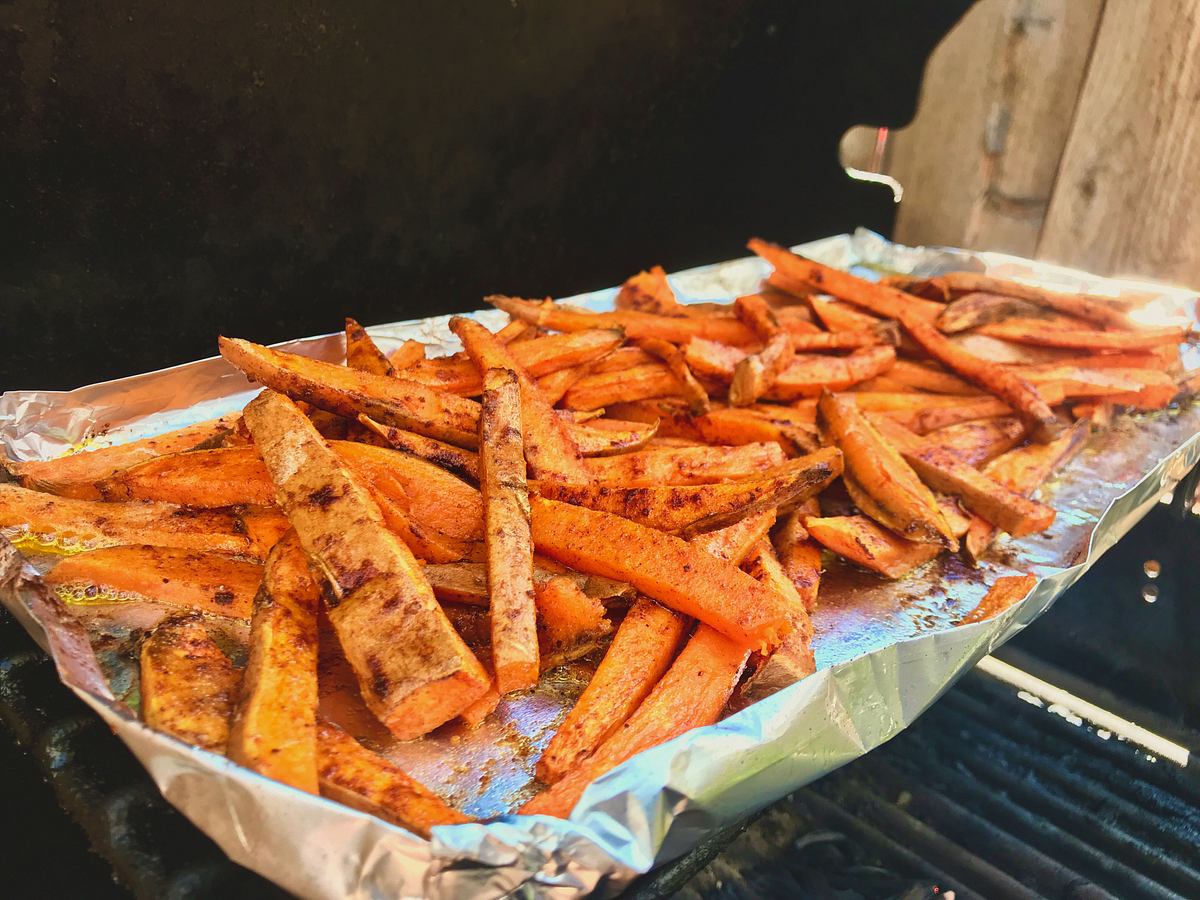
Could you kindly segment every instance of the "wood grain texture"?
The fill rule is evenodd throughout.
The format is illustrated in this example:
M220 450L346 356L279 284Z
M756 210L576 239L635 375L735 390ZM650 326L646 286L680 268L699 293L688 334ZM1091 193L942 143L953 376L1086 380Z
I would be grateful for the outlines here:
M1196 100L1200 93L1200 0L1109 0L1038 250L1040 256L1104 273L1136 273L1186 283L1200 283L1200 208L1196 201L1197 172L1200 167L1200 117Z
M983 0L962 20L932 55L926 74L918 114L912 125L893 136L886 169L905 187L896 228L896 239L906 243L934 243L1002 250L1030 256L1035 252L1104 4L1104 0Z

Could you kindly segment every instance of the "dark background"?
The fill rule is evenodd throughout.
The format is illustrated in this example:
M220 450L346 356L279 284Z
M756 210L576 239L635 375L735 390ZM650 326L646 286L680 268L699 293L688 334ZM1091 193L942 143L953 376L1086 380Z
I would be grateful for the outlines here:
M751 233L790 243L866 225L887 232L895 212L888 189L847 179L837 161L837 140L854 123L902 125L912 117L923 65L931 49L971 2L810 2L755 0L700 4L683 0L488 0L345 0L337 4L232 0L183 2L8 0L0 12L0 389L66 388L212 355L219 332L268 342L338 329L346 313L370 324L475 307L490 292L561 296L611 285L655 262L672 269L739 256Z

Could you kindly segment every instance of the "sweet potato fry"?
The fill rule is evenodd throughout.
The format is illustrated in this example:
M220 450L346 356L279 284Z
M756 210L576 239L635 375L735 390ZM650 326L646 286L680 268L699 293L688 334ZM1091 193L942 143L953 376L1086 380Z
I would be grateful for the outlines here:
M379 348L363 327L354 318L346 317L345 322L346 364L350 368L386 377L395 377L396 369L389 359Z
M1003 486L950 452L937 447L923 445L915 435L883 417L873 422L924 482L932 488L959 497L968 509L1016 537L1043 531L1054 522L1055 509L1025 497Z
M215 444L230 433L235 424L234 416L206 421L152 437L94 450L81 450L55 459L22 461L3 460L2 464L23 487L76 499L101 499L95 483L118 471L160 456L195 449L203 445Z
M569 332L600 328L621 328L629 340L656 338L679 344L685 343L694 336L729 344L740 345L757 343L754 334L733 316L711 315L680 317L658 315L630 310L600 313L560 306L548 300L543 302L493 295L484 299L516 318L558 331ZM786 329L798 333L810 333L814 330L812 324L797 318L784 322Z
M537 379L601 359L621 343L623 334L617 329L594 329L568 334L550 335L506 344L493 334L493 340L497 345L506 346L513 359L530 378ZM466 397L478 396L482 390L482 380L477 365L465 356L435 358L421 362L409 369L404 376L433 388Z
M1025 598L1037 583L1037 579L1035 575L999 576L986 594L972 611L954 624L961 626L993 618L1019 601Z
M1088 329L1071 330L1064 328L1050 327L1036 319L1009 320L979 328L979 333L1013 342L1047 347L1104 351L1134 351L1152 349L1161 345L1177 345L1188 340L1188 330L1184 328L1168 327L1162 328L1146 328L1135 331L1103 331Z
M715 558L738 565L742 563L757 543L768 535L777 518L777 509L767 509L724 528L704 533L691 538L690 542L694 547Z
M814 294L807 298L810 305L819 320L831 333L871 333L891 322L894 330L895 326L894 320L882 319L859 310L853 305L827 297Z
M766 393L767 398L786 401L804 397L817 397L823 389L843 390L889 370L895 361L895 353L893 347L880 345L857 350L845 357L814 355L795 355L784 369L776 375L773 385ZM747 356L740 349L694 338L686 347L686 358L694 370L703 375L723 380L732 380L738 364Z
M954 272L943 275L940 279L946 288L955 293L982 292L1016 298L1065 314L1088 320L1100 325L1118 328L1129 328L1134 327L1120 306L1104 298L1078 294L1060 292L973 272Z
M660 315L680 317L688 315L687 307L679 303L662 267L657 265L648 270L640 272L625 281L619 291L614 304L617 309L638 311Z
M852 498L863 511L900 535L921 543L936 543L957 551L957 542L930 492L896 450L881 436L850 399L827 392L818 402L818 423L824 439L843 450L845 470L844 480Z
M409 368L425 358L426 350L424 343L413 340L405 340L403 344L388 357L389 362L396 372L401 372Z
M1014 447L1024 439L1025 427L1018 418L1011 416L1002 416L989 419L982 419L962 422L932 431L924 436L923 446L940 448L957 456L967 464L978 467Z
M78 603L112 602L135 597L208 614L250 620L255 596L264 568L256 563L240 561L216 554L174 548L133 545L101 548L62 559L43 578L64 601Z
M934 406L906 412L894 411L889 413L911 430L918 434L926 434L953 425L981 419L990 419L1011 414L1013 410L997 398L986 396L971 398L963 398L961 403L948 406Z
M909 360L898 360L887 372L887 377L898 381L916 390L951 395L977 395L981 393L974 385L957 376L928 364Z
M791 611L793 629L772 653L751 661L752 673L739 688L739 701L745 704L753 703L803 679L815 671L815 659L812 648L813 628L805 600L799 593L785 572L770 543L764 539L758 543L741 566L745 571L785 599Z
M270 545L263 546L248 533L240 516L225 510L198 510L166 503L108 503L55 496L0 483L0 528L11 539L64 552L117 545L140 544L215 552L263 560Z
M491 615L492 656L497 690L503 694L532 687L538 679L538 643L533 578L533 550L530 532L529 503L522 435L521 389L515 373L506 369L489 369L484 375L484 391L480 427L480 477L483 499Z
M1032 438L1042 443L1050 441L1061 432L1061 425L1045 399L1026 381L1009 370L976 357L953 344L927 322L910 319L902 320L906 330L930 355L964 378L1004 401L1026 423Z
M668 669L686 630L687 620L682 616L646 598L639 598L625 616L596 672L544 751L537 765L536 774L545 784L553 784L573 770L623 723L646 697Z
M463 562L446 564L428 564L422 567L424 573L439 600L475 606L489 606L486 563ZM632 587L626 583L599 576L575 572L553 563L554 570L548 567L553 562L543 559L535 560L533 574L535 584L541 584L558 575L566 575L588 596L597 600L616 603L632 599L635 593Z
M945 333L955 333L998 322L1013 317L1038 317L1045 312L1043 308L1029 301L1014 297L982 292L973 292L964 295L946 305L936 320L937 327Z
M611 622L605 617L605 608L599 600L587 595L570 576L557 575L538 583L536 590L536 605L539 624L535 641L540 648L540 665L542 670L550 669L590 652L612 629Z
M746 646L775 647L790 628L786 610L777 596L733 566L676 537L637 524L620 517L542 498L531 498L534 544L540 551L576 569L628 582L645 594L686 615L697 618Z
M576 382L562 397L565 408L583 410L602 408L619 401L633 401L652 398L682 396L683 391L679 380L665 363L657 362L631 369L588 375Z
M798 593L807 612L811 614L816 606L820 581L821 568L820 549L811 539L803 522L810 516L820 516L820 508L816 497L800 504L783 519L772 536L772 542L783 570Z
M245 504L268 506L274 504L274 488L257 452L250 446L184 452L154 458L115 473L100 481L96 485L99 495L106 501L152 500L202 508L215 508Z
M422 837L429 838L433 826L472 822L472 818L452 808L429 789L409 776L395 764L364 747L346 732L329 722L321 721L317 723L318 768L322 795L405 828Z
M365 415L359 415L359 423L380 436L393 448L432 463L461 478L478 482L478 457L476 453L428 437L376 422Z
M150 726L197 747L224 754L229 732L229 722L242 675L211 638L200 615L192 613L169 618L158 625L142 643L140 658L140 690L142 719Z
M660 744L693 728L713 723L719 718L743 671L749 653L745 648L711 628L700 625L666 674L631 716L587 758L563 778L525 803L517 812L524 814L566 817L590 782L641 751Z
M902 320L905 316L919 321L931 321L943 310L942 304L920 298L884 284L870 282L846 272L802 257L785 248L752 237L747 246L755 253L791 278L804 283L821 292L825 292L853 303L880 317Z
M945 303L953 299L953 293L942 276L926 277L894 274L883 278L882 283L914 295Z
M606 417L591 420L586 424L568 425L568 431L580 454L585 457L603 457L643 448L657 434L658 418L646 422L626 421Z
M233 718L226 752L231 759L263 775L316 795L318 789L316 731L317 690L318 610L320 603L320 589L295 532L291 531L272 551L265 565L263 581L253 614L248 662L242 678L240 695Z
M385 424L393 425L461 446L474 447L477 440L478 404L465 398L439 392L428 387L405 379L374 375L272 349L241 340L221 337L219 341L222 356L253 379L281 393L352 419L361 413Z
M899 579L936 557L941 550L937 545L906 540L881 527L865 516L808 517L805 524L812 537L824 546L848 560L893 579Z
M596 361L589 374L600 374L606 372L626 370L638 366L654 364L659 361L657 357L636 345L627 344L614 350L610 353Z
M562 420L553 413L550 406L538 391L536 385L515 360L506 347L495 340L494 335L476 321L456 316L450 322L450 329L462 340L467 353L481 370L499 368L512 370L519 381L525 457L534 476L542 480L565 480L586 484L590 477Z
M483 694L489 682L487 674L447 620L411 552L384 524L379 509L294 404L281 395L267 390L247 406L243 414L277 488L281 504L305 548L320 563L336 600L330 603L329 617L369 708L399 740L420 736L451 718Z
M678 391L689 404L689 411L696 415L702 414L709 409L709 399L707 391L696 379L688 366L683 353L675 345L659 339L647 338L638 342L638 346L665 363L678 383Z
M947 340L955 347L978 358L998 365L1013 366L1022 366L1058 363L1077 355L1075 350L1021 344L989 336L976 331L970 331L946 336Z
M754 413L753 408L737 409L715 408L703 416L693 417L680 407L671 407L649 401L614 404L609 413L626 419L656 423L657 433L663 436L692 439L708 444L738 446L752 443L777 442L787 454L806 453L811 449L812 437L802 426L773 422Z
M1082 448L1090 432L1090 423L1086 420L1080 420L1057 439L1049 444L1032 444L1009 451L988 463L982 470L985 475L1012 491L1027 497L1031 496L1048 477ZM964 542L965 549L972 560L978 561L991 545L997 533L995 525L978 515L973 518Z
M729 402L735 406L745 406L755 403L774 386L781 373L794 358L795 349L789 334L781 332L769 339L760 351L748 355L738 362L733 373L729 390Z
M576 485L557 483L538 484L538 493L545 498L618 515L648 527L679 534L685 538L726 526L748 515L806 499L822 489L841 473L841 453L835 448L828 448L787 462L773 470L743 479L715 484L680 486L625 487L613 485Z
M734 447L691 446L678 448L637 451L615 456L588 460L587 465L597 482L632 487L649 487L667 485L709 484L729 479L749 477L783 464L785 457L777 442L757 442Z
M596 363L586 363L566 369L563 369L537 379L537 387L547 403L553 406L559 402L573 385L590 373Z

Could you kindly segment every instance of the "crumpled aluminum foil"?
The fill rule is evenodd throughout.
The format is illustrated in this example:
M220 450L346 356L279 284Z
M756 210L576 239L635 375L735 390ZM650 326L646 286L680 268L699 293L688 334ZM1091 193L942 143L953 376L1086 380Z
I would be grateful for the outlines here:
M553 897L616 893L639 873L688 851L709 834L869 751L901 731L980 658L1032 622L1200 459L1200 406L1193 405L1123 421L1094 439L1043 493L1061 512L1049 533L1001 543L978 570L948 556L902 582L890 582L836 563L825 575L815 621L817 674L713 726L696 730L640 755L599 779L585 793L569 820L501 815L487 823L437 827L430 842L362 813L262 778L219 756L184 745L141 724L129 704L128 661L103 650L99 637L112 637L104 618L61 603L40 581L35 566L0 539L0 600L54 657L62 679L112 727L145 766L165 796L237 861L306 898L401 896L482 897L506 895ZM9 456L20 459L56 456L87 439L98 445L143 437L240 409L254 394L243 377L220 359L208 360L65 392L9 392L0 397L0 438ZM577 676L502 707L498 723L474 736L436 737L383 749L418 776L480 816L495 815L527 792L535 750L584 678ZM1194 321L1195 293L1160 285L1109 279L1004 255L939 248L905 248L864 230L796 248L807 255L869 275L885 271L924 274L967 268L1078 290L1139 295L1155 320ZM756 290L768 267L754 257L678 273L670 280L684 300L726 299ZM954 628L998 574L1033 571L1042 578L1028 598L990 621ZM411 337L449 353L459 347L442 318L370 328L385 350ZM340 362L344 351L340 334L281 344L286 349ZM612 306L612 289L568 300L596 310ZM496 729L521 732L528 740L523 753L505 749ZM492 328L504 323L504 314L487 310L475 314ZM481 753L493 770L480 779Z

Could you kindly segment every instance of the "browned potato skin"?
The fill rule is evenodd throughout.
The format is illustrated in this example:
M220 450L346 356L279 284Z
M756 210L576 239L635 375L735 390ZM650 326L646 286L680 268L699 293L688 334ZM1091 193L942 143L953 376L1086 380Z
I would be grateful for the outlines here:
M164 620L143 642L140 656L141 710L144 721L149 725L188 743L218 753L224 753L229 733L229 720L242 675L210 637L200 615L188 614Z
M378 347L363 327L354 318L346 317L345 322L346 360L347 367L385 377L394 377L397 371L390 360Z
M249 656L227 746L229 758L265 776L314 794L318 793L316 735L318 634L316 625L321 592L295 531L290 531L271 552L266 563L261 591L256 600L251 629Z
M580 485L539 482L537 489L540 496L621 516L646 526L688 537L722 527L756 512L805 499L821 490L841 473L841 453L835 448L826 448L758 475L718 484L679 486L635 487L628 488L618 485Z
M538 681L539 655L533 577L533 558L528 491L522 433L521 388L513 370L492 368L484 372L484 391L480 427L480 472L483 497L490 600L492 653L497 689L501 694L530 688Z
M74 453L56 459L24 461L6 460L3 465L24 487L76 499L101 499L95 482L117 471L162 455L188 450L220 440L231 432L235 421L230 416L199 423L152 437L110 447Z
M378 506L316 432L305 415L286 396L266 390L246 407L243 415L277 487L280 502L306 551L317 560L330 585L329 618L358 680L366 704L399 740L410 739L424 734L458 714L485 691L490 678L447 620L410 550L385 525Z
M328 411L353 419L362 413L385 424L391 424L460 446L475 447L479 405L471 400L440 392L432 388L401 378L388 378L272 349L243 340L221 337L218 342L222 356L253 379L296 400L301 400Z
M263 568L255 563L240 561L216 554L182 549L147 546L116 546L90 551L62 559L43 579L50 586L86 596L88 591L138 595L149 600L214 615L249 621Z
M474 821L471 817L450 807L429 789L406 774L396 765L365 748L344 731L329 722L321 721L317 725L320 792L324 796L406 828L427 839L434 825L460 824Z
M50 534L60 538L73 538L96 547L135 544L198 550L262 559L270 548L261 546L247 530L241 516L229 511L191 509L167 503L109 503L56 496L0 483L0 527L15 527L36 535Z
M931 493L900 455L875 429L855 405L853 399L826 392L818 403L818 423L826 442L840 447L845 455L845 482L853 500L867 515L906 538L919 542L939 543L956 551L957 542Z

